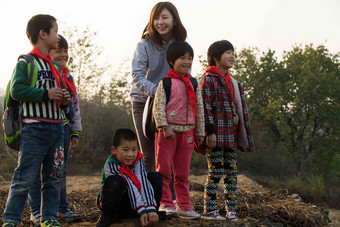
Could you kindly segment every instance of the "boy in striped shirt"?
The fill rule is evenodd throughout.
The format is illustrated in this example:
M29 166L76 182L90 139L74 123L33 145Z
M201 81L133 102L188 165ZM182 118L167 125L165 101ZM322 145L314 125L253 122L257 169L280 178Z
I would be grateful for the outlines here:
M111 148L111 154L105 163L102 178L102 185L97 200L97 204L100 209L102 214L96 225L98 227L109 227L111 223L118 221L120 219L139 217L142 226L149 226L160 221L157 212L162 195L162 176L156 172L146 173L143 160L143 154L137 150L137 136L131 129L118 129L114 135Z
M63 128L65 116L63 109L67 107L70 101L70 95L67 89L67 85L48 54L50 50L58 47L59 38L57 21L53 16L40 14L32 17L27 25L26 33L34 49L30 53L34 58L35 70L37 70L32 79L35 83L31 87L28 83L27 63L24 59L20 59L17 64L11 80L10 93L14 99L20 101L22 108L22 117L23 127L20 136L21 145L20 146L18 165L14 172L11 186L3 216L4 226L19 226L21 222L23 212L29 190L35 178L41 170L42 183L41 222L41 226L61 226L57 220L57 215L60 190L58 180L62 170L64 160L63 133Z

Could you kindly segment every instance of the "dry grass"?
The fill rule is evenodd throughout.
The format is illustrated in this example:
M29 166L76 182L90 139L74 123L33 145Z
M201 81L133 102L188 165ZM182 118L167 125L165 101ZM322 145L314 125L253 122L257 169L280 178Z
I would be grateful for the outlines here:
M201 220L195 221L188 221L180 219L175 219L168 221L162 221L156 226L246 226L325 226L329 225L329 221L320 209L310 204L295 201L288 193L286 189L272 191L262 187L247 177L240 175L239 180L238 213L242 219L235 223L223 222L209 222ZM68 196L70 208L79 214L83 217L83 222L72 224L72 226L93 226L100 214L95 205L95 201L100 183L100 177L72 176L68 178ZM203 193L205 176L191 176L190 180L191 184L191 199L196 211L202 213L203 209ZM4 208L8 192L8 183L0 185L0 213L3 213ZM218 208L224 216L225 210L223 200L224 196L221 184L217 196ZM125 227L134 226L138 226L138 220L124 220L119 223L112 225ZM29 210L26 203L23 219L23 226L29 226ZM65 227L71 225L64 223Z

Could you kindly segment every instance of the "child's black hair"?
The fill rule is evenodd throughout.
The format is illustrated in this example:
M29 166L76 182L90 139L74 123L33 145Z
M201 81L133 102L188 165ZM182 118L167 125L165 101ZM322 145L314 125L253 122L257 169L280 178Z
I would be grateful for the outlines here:
M60 37L58 45L58 48L63 48L68 49L68 43L66 39L61 35L59 34L58 36Z
M171 69L172 68L173 70L173 66L174 62L182 56L183 56L188 52L193 59L194 55L194 52L192 48L187 42L181 41L176 41L172 43L171 43L168 48L166 53L167 61Z
M131 141L137 141L137 137L135 133L135 132L130 129L118 129L113 136L112 141L112 146L117 147L121 145L122 140Z
M33 45L37 43L40 30L41 31L42 30L49 34L53 24L51 23L56 22L56 20L53 16L45 14L39 14L34 16L29 20L29 21L26 28L26 35Z
M209 66L216 66L216 64L215 59L219 61L220 61L221 57L222 54L226 51L230 50L234 51L234 47L233 46L229 41L225 40L219 40L221 41L217 41L210 45L210 46L207 53L207 58Z

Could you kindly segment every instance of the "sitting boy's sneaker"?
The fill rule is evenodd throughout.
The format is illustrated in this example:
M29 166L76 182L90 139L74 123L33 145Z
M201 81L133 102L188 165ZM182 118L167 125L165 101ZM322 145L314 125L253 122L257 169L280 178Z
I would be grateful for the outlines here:
M220 215L219 214L219 210L213 210L215 211L206 212L205 211L201 217L201 219L208 220L224 221L227 219L225 218Z
M198 219L200 218L200 214L199 214L192 210L188 210L190 211L178 211L179 217L185 219Z
M3 223L2 227L16 227L19 226L13 223Z
M32 226L39 227L40 225L40 220L41 218L40 213L33 214L31 213L30 217L30 221Z
M226 216L229 220L234 221L241 219L239 218L236 211L229 211L231 212L227 212Z
M81 219L80 215L77 214L72 212L70 209L65 210L67 211L61 212L57 212L57 217L60 219L62 219L66 221L67 222L73 222L73 221Z
M61 227L61 224L55 219L49 219L47 220L42 222L41 227Z
M171 219L173 218L170 216L166 215L166 212L164 211L158 211L157 213L160 221L172 220Z
M159 209L159 211L165 211L166 213L166 215L174 217L179 217L178 211L174 208L172 207L161 206Z
M102 214L99 218L96 224L96 227L108 227L114 222L113 218L112 218L108 216L106 216Z

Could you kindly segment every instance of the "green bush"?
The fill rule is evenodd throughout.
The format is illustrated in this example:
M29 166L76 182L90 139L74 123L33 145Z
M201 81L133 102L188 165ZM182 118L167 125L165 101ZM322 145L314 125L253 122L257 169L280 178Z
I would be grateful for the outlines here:
M207 162L206 157L202 155L195 152L193 152L191 162L191 174L198 175L206 174L207 172Z

